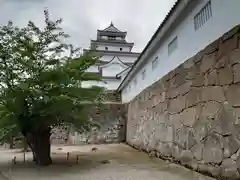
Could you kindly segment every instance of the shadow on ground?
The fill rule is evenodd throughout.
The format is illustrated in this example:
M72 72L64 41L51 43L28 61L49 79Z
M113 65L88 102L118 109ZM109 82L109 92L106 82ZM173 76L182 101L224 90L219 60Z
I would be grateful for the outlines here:
M77 151L73 152L69 151L69 157L67 160L67 152L56 151L52 153L52 156L53 164L49 166L45 167L41 167L37 166L33 161L32 163L31 152L26 154L26 160L27 161L23 162L23 155L24 154L19 151L8 153L9 159L6 161L0 162L0 171L4 170L5 174L9 172L14 173L14 172L35 171L40 173L44 171L44 175L49 177L54 176L61 176L61 174L71 173L79 173L82 171L84 171L92 169L97 168L97 167L110 162L109 160L103 158L103 157L108 155L106 154L100 150L95 151L97 152L92 152L90 147L89 152L83 151L85 152ZM12 164L12 160L16 155L16 160L17 160L16 164ZM68 147L68 150L71 150L71 147ZM12 154L12 156L9 155Z
M0 159L0 171L3 172L4 176L12 180L24 180L33 179L37 180L42 179L53 180L57 179L59 180L64 179L75 180L93 180L91 179L106 180L110 179L113 180L124 180L125 179L130 180L135 179L142 180L140 179L159 180L163 179L174 180L176 179L181 180L199 180L212 179L204 176L180 166L166 162L156 158L151 158L144 153L123 144L116 144L114 145L101 145L93 146L89 145L85 146L69 146L58 148L60 147L52 147L52 154L53 164L47 167L37 167L32 161L31 157L32 157L31 153L26 154L27 162L22 162L23 158L23 154L14 152L4 152L0 154L1 157L5 155L5 161ZM18 162L14 165L11 164L11 158L16 156ZM93 147L97 149L96 151L92 151ZM67 154L69 151L69 157L67 160Z

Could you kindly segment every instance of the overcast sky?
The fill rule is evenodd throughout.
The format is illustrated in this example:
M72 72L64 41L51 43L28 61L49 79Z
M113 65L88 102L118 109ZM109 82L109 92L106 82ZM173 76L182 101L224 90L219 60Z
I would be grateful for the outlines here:
M0 0L0 24L6 24L7 20L11 20L15 23L21 26L26 24L29 19L35 22L40 26L43 24L43 12L44 8L48 8L52 18L63 18L63 22L62 26L64 29L71 37L70 42L83 48L89 48L90 39L96 39L96 29L103 29L109 25L112 20L114 25L121 30L128 32L127 40L135 43L135 47L132 51L141 51L145 46L172 6L176 0Z

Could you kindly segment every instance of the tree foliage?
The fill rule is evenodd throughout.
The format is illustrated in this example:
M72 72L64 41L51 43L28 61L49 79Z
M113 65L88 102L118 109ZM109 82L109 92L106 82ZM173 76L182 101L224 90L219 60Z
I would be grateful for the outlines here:
M72 124L81 130L88 130L92 124L89 120L87 111L89 107L98 101L99 95L103 92L103 88L97 87L85 88L81 85L83 81L101 81L100 77L95 73L85 71L96 62L98 58L88 53L81 53L80 49L66 43L66 39L69 37L60 27L62 20L54 21L50 20L48 11L44 10L45 20L45 28L38 28L31 20L26 27L20 28L16 26L10 21L4 26L0 26L0 133L1 140L5 140L11 136L18 136L20 131L29 141L29 144L34 146L34 141L30 137L41 136L41 132L54 126L61 123L68 123Z

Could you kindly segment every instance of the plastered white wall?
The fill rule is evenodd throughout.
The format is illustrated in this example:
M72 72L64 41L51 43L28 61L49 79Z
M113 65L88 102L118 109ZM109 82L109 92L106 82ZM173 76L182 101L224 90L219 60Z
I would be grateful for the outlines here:
M158 47L156 52L151 55L148 59L145 59L145 65L140 69L136 73L122 90L122 98L123 102L129 102L144 89L163 77L163 76L194 55L229 30L240 23L240 9L239 11L240 4L240 0L211 0L212 12L212 17L199 29L195 32L194 25L194 17L209 0L198 0L194 9L189 9L187 14L176 28L172 29L168 36L165 39ZM178 38L178 48L170 55L168 55L168 44L177 36ZM159 62L157 67L152 71L152 61L157 55L159 58ZM141 79L141 72L145 69L146 71L146 79ZM136 86L133 82L136 77L138 80Z

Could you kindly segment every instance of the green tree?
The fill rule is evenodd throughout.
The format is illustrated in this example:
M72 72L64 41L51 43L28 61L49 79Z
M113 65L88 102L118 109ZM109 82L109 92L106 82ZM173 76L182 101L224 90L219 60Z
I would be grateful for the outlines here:
M95 73L86 72L86 70L96 62L98 58L88 53L81 53L80 49L70 44L66 44L66 40L69 36L63 32L60 26L62 19L55 21L50 20L48 11L44 10L45 20L45 28L40 28L30 21L26 27L21 28L16 26L11 22L4 26L0 26L0 132L2 140L15 136L19 136L19 132L26 138L27 142L33 153L33 157L37 164L42 165L48 165L52 162L50 152L50 143L51 129L58 124L72 124L80 130L85 131L89 130L95 124L88 119L88 112L90 107L100 102L98 98L103 91L100 87L83 88L80 82L87 81L101 81L100 77Z

